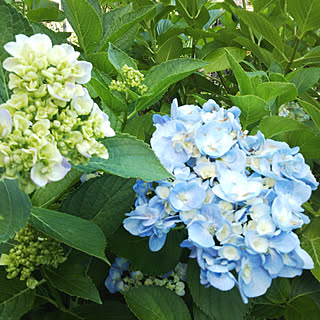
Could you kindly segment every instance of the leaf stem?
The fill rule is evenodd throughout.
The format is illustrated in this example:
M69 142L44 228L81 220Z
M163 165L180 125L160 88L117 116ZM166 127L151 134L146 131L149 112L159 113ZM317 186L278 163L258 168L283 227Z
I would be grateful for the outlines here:
M293 51L291 57L285 70L285 76L290 70L291 65L293 62L295 57L300 41L301 40L296 37L294 41L293 47Z
M217 72L223 86L228 94L231 94L231 92L229 88L224 80L223 76L222 75L221 71L219 71Z

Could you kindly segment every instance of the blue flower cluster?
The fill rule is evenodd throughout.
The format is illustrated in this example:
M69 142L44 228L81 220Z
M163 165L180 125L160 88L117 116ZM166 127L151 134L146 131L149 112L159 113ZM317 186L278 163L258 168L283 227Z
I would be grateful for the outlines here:
M152 251L159 251L164 244L168 233L177 223L183 223L188 231L188 238L180 245L191 250L190 257L196 258L201 270L200 281L205 286L212 286L224 291L232 289L236 284L245 303L248 297L256 297L264 294L275 277L294 277L301 274L303 269L313 269L313 260L300 246L300 242L293 230L309 222L309 217L303 213L302 204L308 200L318 184L301 154L298 147L290 148L286 143L264 138L261 132L251 135L241 129L239 117L241 111L236 107L226 110L210 100L204 104L203 108L193 105L186 105L179 107L176 100L172 103L171 116L154 115L154 122L156 129L151 140L151 146L163 165L174 175L174 179L148 183L138 180L134 188L137 194L135 210L129 213L123 223L125 228L132 234L142 237L150 237L149 246Z

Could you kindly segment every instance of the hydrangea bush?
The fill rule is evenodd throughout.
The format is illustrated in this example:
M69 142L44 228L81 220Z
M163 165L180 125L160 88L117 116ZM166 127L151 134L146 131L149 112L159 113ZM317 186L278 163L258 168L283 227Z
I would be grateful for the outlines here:
M298 147L291 148L285 143L265 138L259 130L256 135L248 135L247 131L242 131L239 118L241 111L236 107L227 110L218 106L214 100L207 101L202 108L195 105L184 105L179 107L176 99L171 105L171 117L167 116L154 115L153 119L156 130L151 139L151 146L163 165L174 175L173 179L157 181L153 184L138 180L134 187L138 195L135 204L135 209L129 213L123 223L126 230L136 236L149 237L149 246L151 251L159 251L165 243L168 232L179 223L183 223L188 232L188 238L180 245L191 250L190 258L196 258L201 271L200 276L201 284L225 291L230 290L236 285L239 289L244 302L248 302L248 297L256 297L264 294L270 286L273 279L279 277L291 278L302 274L303 269L311 269L315 266L307 252L301 248L299 239L294 230L310 222L309 217L303 213L302 205L310 198L312 190L316 189L318 184L301 154Z
M319 1L307 0L274 1L138 0L109 1L101 0L61 0L61 6L54 0L0 0L0 319L23 320L55 319L199 320L316 320L320 310L320 263L319 259L320 201L320 115ZM71 33L63 31L65 25L72 26Z

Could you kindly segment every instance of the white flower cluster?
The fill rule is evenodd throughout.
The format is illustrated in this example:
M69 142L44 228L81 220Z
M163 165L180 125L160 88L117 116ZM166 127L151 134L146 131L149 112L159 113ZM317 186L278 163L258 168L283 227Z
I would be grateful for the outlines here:
M16 36L16 41L7 43L4 48L12 57L7 58L3 63L3 68L9 72L9 89L13 91L9 100L0 106L0 173L2 178L19 179L20 188L26 193L30 193L38 187L44 187L48 182L61 180L71 168L69 161L75 164L86 163L91 156L97 156L108 159L108 151L97 139L111 136L115 134L106 115L91 98L88 92L82 85L90 81L92 65L88 62L76 60L80 54L67 44L53 46L49 37L43 34L36 34L30 37L21 34Z

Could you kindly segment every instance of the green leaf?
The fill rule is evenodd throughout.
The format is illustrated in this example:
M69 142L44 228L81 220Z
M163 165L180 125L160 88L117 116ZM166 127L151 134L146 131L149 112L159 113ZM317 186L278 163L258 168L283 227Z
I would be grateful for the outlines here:
M241 109L241 113L240 117L241 123L244 127L245 128L249 125L254 123L257 122L270 113L266 108L266 102L260 98L254 95L247 95L243 96L229 96L233 104L237 106Z
M253 94L253 90L250 78L244 70L233 56L228 50L229 49L225 49L230 66L236 78L240 92L241 95Z
M136 103L135 110L141 110L146 108L159 100L166 91L170 85L175 83L185 78L191 74L195 71L204 67L207 63L203 61L199 60L185 58L183 59L176 59L167 61L153 67L147 74L143 83L148 87L147 93L140 97Z
M135 320L137 319L130 311L126 304L124 304L116 300L105 300L102 305L92 304L83 304L72 310L82 317L87 320L104 320L102 319L111 320Z
M285 311L284 315L286 320L318 320L319 318L320 310L316 303L315 303L311 297L301 297L297 299L295 299L293 303L288 304L287 308Z
M307 226L302 235L302 247L309 253L312 258L314 262L314 267L311 271L316 278L320 281L320 218L314 218L308 226Z
M155 155L151 148L145 143L127 134L119 134L114 137L104 139L102 142L108 150L109 154L109 159L107 160L100 158L92 158L87 166L77 166L78 169L88 173L101 170L126 178L139 178L145 181L153 181L167 178L171 176L161 164L159 160Z
M196 304L194 304L192 310L193 308L193 312L194 320L215 320L215 318L211 317L210 317L203 312L200 308L198 308Z
M0 15L1 19L0 28L0 54L1 66L3 61L8 55L3 47L7 42L15 40L15 35L20 34L24 34L28 36L32 35L33 31L26 18L12 6L6 3L2 0L0 0Z
M98 53L93 53L88 55L86 58L86 60L92 63L94 67L107 74L110 74L115 73L114 69L108 58L108 53L106 52L96 52Z
M216 320L227 320L234 319L234 316L237 315L237 319L242 319L246 313L250 310L250 303L244 304L240 296L238 288L233 288L232 290L224 292L219 290L212 287L206 288L200 284L200 274L198 264L194 261L189 261L187 269L187 281L194 303L207 315L212 318Z
M299 146L302 154L307 158L311 159L315 159L319 158L320 150L320 139L315 135L313 131L300 121L295 120L277 116L269 116L262 119L257 129L264 133L265 137L287 142L291 147Z
M4 103L9 99L9 95L8 82L8 73L2 68L2 64L0 64L0 104Z
M192 320L188 309L181 297L180 297L167 288L152 286L143 286L130 289L130 290L125 293L125 298L128 305L132 312L141 320Z
M90 300L99 304L102 304L98 291L90 277L86 273L86 267L82 265L73 259L69 256L67 261L62 264L56 269L46 269L45 272L46 277L52 286L59 290L64 292L71 296L79 297L83 299Z
M9 280L6 278L7 274L4 270L0 270L0 320L18 320L33 307L34 299L35 295L35 291L27 287L24 282L17 279L13 279Z
M50 7L52 8L39 8L28 10L27 15L28 19L32 21L38 22L47 21L62 21L66 18L65 17L64 13L54 6Z
M257 32L262 35L262 37L282 53L283 57L287 59L284 53L284 47L282 39L279 34L277 30L267 19L260 15L256 13L248 11L241 9L236 9L235 12L246 25L250 27Z
M158 50L156 55L158 64L159 63L164 62L173 59L180 58L183 52L183 45L181 39L177 36L170 38L160 46L159 50Z
M85 0L62 0L63 9L68 20L78 37L80 46L84 51L86 55L94 52L97 47L100 40L102 36L103 32L102 24L98 14L92 6Z
M109 262L105 256L104 251L106 245L106 241L103 232L98 226L91 222L68 214L56 211L33 207L31 213L31 217L30 222L35 228L51 237L76 249L98 258L106 262Z
M229 61L227 57L227 53L226 49L232 55L237 62L241 61L245 58L246 54L246 50L241 49L236 47L227 47L225 48L221 48L215 49L208 54L205 58L204 60L209 63L208 65L204 67L204 68L207 73L210 72L214 72L224 70L230 68L231 68L230 65Z
M250 40L250 39L243 37L238 37L232 40L240 44L250 51L256 56L258 57L258 59L268 67L271 65L274 60L274 58L271 52L263 48L262 48L255 43ZM242 59L237 61L240 62ZM236 56L233 54L232 52L233 56ZM243 58L244 59L245 55Z
M267 8L277 0L253 0L252 3L253 3L254 11L257 12L258 12L266 8Z
M126 64L127 66L137 70L138 68L136 62L124 52L119 49L116 47L111 43L109 43L108 56L108 58L110 62L115 68L118 72L120 74L122 74L122 67Z
M70 194L64 202L62 208L64 212L74 215L93 222L101 228L107 238L115 231L119 228L126 212L129 212L135 198L135 193L133 189L136 179L126 179L116 176L105 174L101 177L92 179L81 185L79 189Z
M40 23L32 22L31 25L33 30L35 34L38 33L40 33L45 34L49 36L51 40L53 45L59 45L63 43L67 43L68 40L66 39L72 34L69 32L56 32L52 30L47 28L44 24Z
M123 10L117 14L116 19L113 16L111 19L107 19L107 21L103 20L104 25L108 22L107 28L104 33L103 37L99 46L99 51L104 51L109 47L109 42L113 43L121 37L128 31L137 24L154 10L157 6L145 6L141 7L133 12L128 12L128 8L126 11ZM111 13L107 13L106 16L107 16ZM129 6L129 11L131 8ZM111 20L113 22L110 24Z
M278 304L285 303L289 297L291 287L289 279L283 278L277 278L272 281L272 283L270 287L267 291L265 295L266 298L273 303Z
M74 169L72 169L62 180L54 182L49 183L44 187L36 190L32 197L32 202L33 206L38 207L47 207L53 203L57 200L71 187L77 182L79 181L82 173Z
M164 246L159 252L152 252L149 248L149 238L143 238L132 235L121 226L118 231L111 237L108 243L108 248L118 256L124 257L131 261L133 270L139 270L145 273L155 275L162 275L170 271L172 271L180 260L183 249L179 246L185 237L184 232L174 231L169 232Z
M108 85L93 77L92 77L90 81L90 84L101 99L105 105L107 105L110 110L115 114L118 115L122 112L127 110L128 106L125 100L120 98L120 97L113 94Z
M144 140L145 142L149 142L152 134L154 132L155 128L153 124L153 115L152 113L148 113L141 116L138 116L134 118L128 122L125 128L125 132L131 135L136 137L141 140Z
M256 89L256 95L258 96L267 102L268 102L275 98L278 98L278 104L281 105L293 100L297 97L298 93L296 88L294 84L292 83L281 82L277 82L271 81L273 82L265 82L259 85Z
M290 73L286 78L292 83L296 86L299 96L318 82L320 78L320 68L310 67L312 68L303 68Z
M306 113L308 113L308 114L313 121L317 127L320 132L320 108L318 108L313 104L307 102L307 101L300 99L298 99L299 104L300 104Z
M303 274L300 276L293 279L291 288L290 297L290 301L293 302L296 298L304 296L310 296L314 297L316 293L317 294L320 293L320 284L312 274L309 270L304 270Z
M31 204L29 197L23 192L19 189L17 180L8 180L7 179L0 181L0 242L5 242L23 227L24 227L27 221L30 214Z
M294 18L299 27L299 38L301 39L305 33L305 32L316 29L320 27L320 22L319 18L320 10L320 2L317 0L289 0L287 6L288 4L288 11Z

